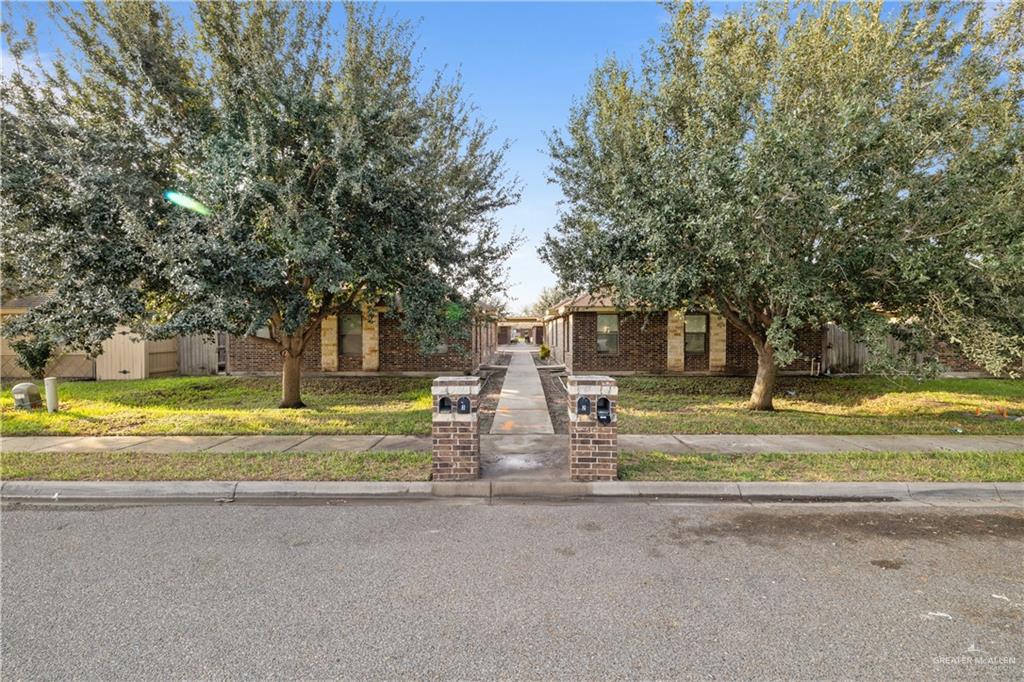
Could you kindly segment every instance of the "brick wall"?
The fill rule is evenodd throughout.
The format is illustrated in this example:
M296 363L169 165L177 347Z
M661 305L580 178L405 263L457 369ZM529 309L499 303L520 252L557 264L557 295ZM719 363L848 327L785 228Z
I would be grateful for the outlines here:
M757 366L757 355L753 345L747 336L731 323L727 323L726 340L726 365L728 374L756 374ZM822 350L822 329L815 327L808 327L798 332L796 340L796 347L802 356L782 369L782 371L810 371L810 358L820 358Z
M227 335L227 373L245 373L280 372L282 368L282 360L279 352L272 347L248 336L243 337ZM321 371L320 333L318 328L304 350L303 357L303 371L317 372Z
M612 372L623 371L653 373L665 373L667 366L667 312L652 313L646 316L625 314L619 314L619 348L616 354L597 354L597 313L578 312L572 314L572 372Z
M705 352L700 354L694 353L684 353L684 371L707 371L709 368L709 356L707 350L707 344L705 344Z
M413 339L407 339L402 331L400 319L393 315L380 314L380 371L407 371L468 372L474 370L472 354L468 356L463 353L469 347L470 339L462 341L450 340L448 352L434 354L421 352L418 342Z
M607 376L572 375L567 382L567 404L569 423L569 471L571 479L577 481L611 481L617 478L618 447L617 438L617 414L618 390L615 380ZM609 400L611 411L611 422L601 424L596 417L600 400ZM589 401L590 407L589 413L580 413L577 401L584 398Z
M480 379L476 377L438 377L432 384L433 407L432 422L432 480L437 481L473 480L480 476L480 445L478 416ZM460 399L469 399L470 413L459 413L457 406ZM439 408L442 400L448 401L444 412Z
M950 372L982 372L986 371L982 367L971 362L964 356L956 346L945 342L937 342L935 350L935 356L940 363Z

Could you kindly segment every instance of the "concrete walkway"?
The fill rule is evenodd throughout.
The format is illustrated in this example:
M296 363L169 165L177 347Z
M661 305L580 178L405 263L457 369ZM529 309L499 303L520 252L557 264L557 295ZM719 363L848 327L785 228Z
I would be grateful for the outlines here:
M508 352L511 356L490 433L504 435L553 434L554 432L539 374L533 361L532 352L537 347L511 345L501 347L502 352Z
M356 452L382 452L398 450L430 451L430 436L333 435L297 435L205 436L12 436L0 438L0 452L82 452L133 451L150 453L311 452L343 451ZM956 451L1024 452L1024 436L916 435L854 435L834 436L812 435L664 435L624 434L619 436L619 448L624 451L659 451L673 453L716 453L725 454L850 452L855 451ZM567 448L567 435L526 434L506 436L484 434L481 438L482 457L486 467L488 459L518 455L543 459L546 452ZM508 467L516 468L516 460L511 460ZM524 471L531 467L519 466Z

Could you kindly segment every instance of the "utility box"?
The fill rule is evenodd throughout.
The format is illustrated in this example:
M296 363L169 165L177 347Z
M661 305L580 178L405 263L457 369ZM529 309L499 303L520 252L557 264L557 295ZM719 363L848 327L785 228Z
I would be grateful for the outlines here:
M578 481L609 481L617 479L618 448L617 443L617 383L612 377L600 375L575 375L569 377L567 382L570 443L569 459L570 479Z
M437 481L456 481L478 479L480 474L480 447L478 413L480 378L471 376L436 377L432 386L433 407L432 424L432 480Z
M12 393L15 409L37 409L42 407L42 401L39 389L34 383L28 382L24 382L13 386Z

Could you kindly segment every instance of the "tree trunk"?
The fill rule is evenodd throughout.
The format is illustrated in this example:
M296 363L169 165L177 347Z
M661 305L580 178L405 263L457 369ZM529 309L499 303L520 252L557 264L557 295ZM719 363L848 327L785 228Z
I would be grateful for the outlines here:
M279 408L301 408L306 407L300 398L301 366L302 359L301 352L295 356L287 350L282 353L283 360L282 381L282 393Z
M758 363L757 372L748 407L755 411L773 411L773 394L777 373L777 367L774 361L774 350L770 344L762 342L754 342L758 357Z

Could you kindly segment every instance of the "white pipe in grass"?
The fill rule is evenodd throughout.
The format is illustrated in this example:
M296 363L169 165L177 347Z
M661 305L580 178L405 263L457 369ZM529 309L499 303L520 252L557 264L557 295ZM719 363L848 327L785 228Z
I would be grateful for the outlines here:
M44 382L48 412L53 413L57 411L59 407L58 393L57 388L57 379L54 377L45 377Z

